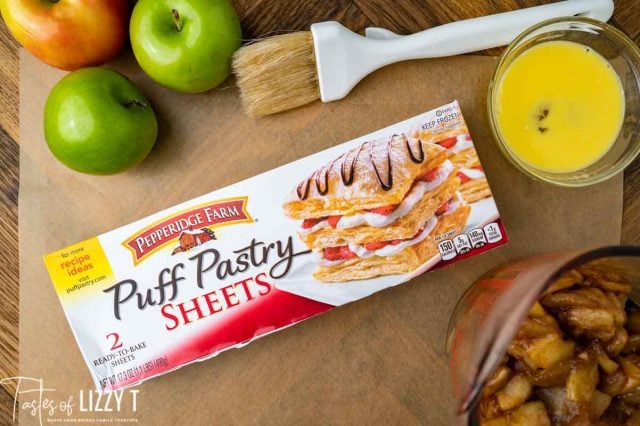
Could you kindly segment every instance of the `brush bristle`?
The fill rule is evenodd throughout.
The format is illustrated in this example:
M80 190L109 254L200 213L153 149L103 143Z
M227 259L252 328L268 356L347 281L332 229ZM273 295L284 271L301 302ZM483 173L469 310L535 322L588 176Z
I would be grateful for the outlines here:
M267 115L294 108L311 102L320 98L315 57L311 32L297 32L284 35L274 36L241 48L235 53L233 60L233 67L240 90L244 108L251 114L260 115Z

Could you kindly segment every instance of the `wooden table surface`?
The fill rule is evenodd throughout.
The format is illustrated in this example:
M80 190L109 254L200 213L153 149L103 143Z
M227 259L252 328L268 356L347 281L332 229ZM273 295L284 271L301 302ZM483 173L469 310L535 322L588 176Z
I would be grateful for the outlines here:
M384 27L400 33L410 33L444 23L541 4L548 1L524 0L476 0L472 2L464 0L451 0L446 2L432 0L231 0L242 18L244 37L247 39L294 30L306 30L311 23L327 20L338 20L352 29L361 32L368 26ZM18 118L19 100L19 74L18 45L10 36L4 24L0 21L0 276L2 291L0 301L0 378L16 376L18 372L18 212L19 122ZM625 171L624 190L624 207L622 243L640 245L640 158ZM625 32L640 46L640 0L618 0L611 23ZM0 391L0 424L11 424L14 389L8 387ZM501 50L495 49L484 53L498 55Z

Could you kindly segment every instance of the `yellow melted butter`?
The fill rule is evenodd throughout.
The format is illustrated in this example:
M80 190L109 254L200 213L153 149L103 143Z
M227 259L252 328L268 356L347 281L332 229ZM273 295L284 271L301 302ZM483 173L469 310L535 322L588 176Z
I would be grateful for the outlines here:
M527 164L544 171L556 173L567 173L585 168L599 160L610 148L619 133L624 118L624 91L618 75L606 59L589 47L574 42L562 41L549 41L527 49L509 65L498 87L497 123L504 141L515 155Z

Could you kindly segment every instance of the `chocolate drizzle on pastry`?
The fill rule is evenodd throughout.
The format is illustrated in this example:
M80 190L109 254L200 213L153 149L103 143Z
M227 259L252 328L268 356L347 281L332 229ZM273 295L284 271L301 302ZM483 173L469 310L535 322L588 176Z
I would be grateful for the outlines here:
M320 170L316 171L314 175L315 182L316 188L318 193L323 196L327 194L329 189L329 172L333 166L337 159L334 159L328 166L324 168L324 178L323 176L324 184L324 189L321 188L320 184L320 180L318 176L320 174Z
M354 181L356 165L362 152L366 145L369 145L369 160L381 188L386 191L390 190L393 186L393 172L391 154L394 140L398 135L392 135L387 142L387 175L385 180L374 159L374 143L369 141L362 143L349 161L348 152L335 159L326 167L315 172L297 185L296 192L299 200L306 200L309 195L312 180L314 181L317 192L321 195L326 195L329 190L329 174L335 163L341 160L340 171L341 180L343 185L348 186L352 185ZM417 164L423 163L425 159L425 154L422 142L418 139L418 150L417 155L406 136L400 135L405 138L405 146L411 161Z
M310 179L308 178L303 181L299 183L296 189L296 191L297 195L300 200L304 200L308 197L310 186Z
M408 152L409 155L412 161L417 164L421 164L425 159L425 155L424 151L423 146L420 140L418 140L419 153L419 157L416 157L410 144L409 138L406 138L406 145Z
M353 157L349 166L349 171L348 175L345 175L345 168L347 164L347 159L348 153L343 154L343 160L341 164L341 176L342 182L345 186L349 186L353 183L354 179L355 170L355 166L360 153L367 142L361 144Z
M391 189L393 185L393 180L391 158L391 151L393 140L396 135L392 135L388 142L387 151L387 183L383 180L376 164L373 157L373 143L370 144L369 157L371 163L375 173L378 181L380 185L383 190L387 191Z
M328 171L325 171L324 178L324 189L321 188L320 183L320 178L319 180L317 176L315 179L315 183L317 191L320 195L326 195L328 192L329 187L328 182Z

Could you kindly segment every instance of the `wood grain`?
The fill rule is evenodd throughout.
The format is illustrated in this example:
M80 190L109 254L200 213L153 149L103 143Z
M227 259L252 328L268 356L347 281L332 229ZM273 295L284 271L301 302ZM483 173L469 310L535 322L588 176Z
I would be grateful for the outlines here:
M17 229L18 201L18 146L14 141L4 130L0 128L0 281L1 285L0 312L0 379L16 376L18 372L18 235ZM9 397L9 393L4 394L0 388L0 421L0 424L7 424L6 420L11 412L13 396ZM4 388L13 395L15 389L12 384Z
M244 39L252 39L285 32L308 29L311 23L326 20L338 20L355 31L362 31L368 26L385 27L400 33L410 33L452 21L546 3L549 0L506 0L478 1L452 0L445 2L437 0L295 0L232 0L242 19ZM17 43L11 38L4 24L0 21L0 276L2 284L2 297L0 303L0 378L16 375L18 370L18 303L18 237L17 233L18 155L19 124L18 120L19 92ZM637 195L640 190L640 159L625 171L623 228L622 242L628 244L640 244L640 199ZM626 32L640 45L640 0L620 0L615 2L616 8L612 23ZM10 423L13 398L12 388L0 396L0 424ZM485 54L499 54L501 50L493 49Z
M18 195L19 185L18 178L19 156L18 152L19 122L18 118L19 104L19 74L18 45L8 32L3 21L0 20L0 221L0 288L2 292L0 299L0 379L17 375L18 371L18 242ZM0 389L0 423L7 424L11 418L14 387L11 384Z
M18 141L19 137L19 121L18 117L19 95L19 73L18 44L10 35L3 21L0 20L0 126L14 141Z

